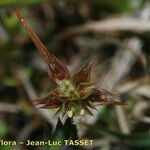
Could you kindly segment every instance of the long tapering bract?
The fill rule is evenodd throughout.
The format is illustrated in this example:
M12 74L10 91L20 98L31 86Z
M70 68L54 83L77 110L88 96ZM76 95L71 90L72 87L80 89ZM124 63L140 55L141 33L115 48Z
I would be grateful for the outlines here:
M65 64L54 56L54 55L47 50L47 48L46 48L38 37L31 29L24 20L23 17L22 17L20 12L15 8L13 8L20 22L24 28L26 30L33 41L39 52L43 57L47 65L47 67L48 73L50 77L52 80L61 79L69 78L70 76L70 74Z

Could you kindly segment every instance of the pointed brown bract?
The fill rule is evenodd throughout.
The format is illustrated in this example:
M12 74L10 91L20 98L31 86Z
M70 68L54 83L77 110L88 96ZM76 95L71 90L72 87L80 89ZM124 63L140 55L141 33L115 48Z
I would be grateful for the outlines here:
M58 79L59 80L66 79L70 79L70 74L67 68L63 62L59 60L54 56L53 57L53 62L52 59L48 59L48 61L46 61L47 71L50 78L54 80Z
M39 99L35 99L33 102L33 104L38 105L43 105L39 108L56 108L60 107L60 104L58 100L58 96L56 95L59 95L55 92L51 92L50 94L43 98Z
M70 78L70 74L66 66L63 62L59 60L52 54L51 54L43 44L38 37L31 29L26 23L22 17L20 13L17 9L14 8L15 13L16 13L18 18L22 25L28 33L32 39L38 50L41 55L43 56L47 66L48 73L50 78L54 81L57 79L60 80L68 78Z
M93 93L89 96L91 97L91 101L96 105L110 105L108 104L117 105L126 105L126 103L113 100L116 98L116 97L117 96L112 93L104 89L98 90L99 89L95 89L94 91L93 89Z
M80 83L78 86L78 90L80 91L80 95L81 99L85 99L86 98L92 93L94 88L93 84L92 84L88 82L82 82L84 83Z
M73 78L76 83L87 82L89 82L91 74L91 69L92 65L90 64L90 60L88 60L84 65L84 66L79 69L74 75Z

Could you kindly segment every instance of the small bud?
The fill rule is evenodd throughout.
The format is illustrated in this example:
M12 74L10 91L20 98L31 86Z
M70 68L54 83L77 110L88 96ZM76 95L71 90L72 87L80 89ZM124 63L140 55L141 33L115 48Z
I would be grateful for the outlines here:
M85 112L84 109L81 109L80 114L81 116L84 115Z
M70 109L67 113L69 118L72 118L73 114L73 111L71 110Z

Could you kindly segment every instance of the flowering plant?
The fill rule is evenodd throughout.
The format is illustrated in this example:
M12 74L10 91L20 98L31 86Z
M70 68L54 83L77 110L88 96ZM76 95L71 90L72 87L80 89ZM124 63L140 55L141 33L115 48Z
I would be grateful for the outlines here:
M95 106L98 105L105 105L109 104L118 105L124 105L124 103L122 102L116 101L113 99L114 95L110 92L104 89L100 89L100 90L96 87L90 81L91 70L92 66L90 61L87 61L75 74L71 75L71 74L66 66L62 61L57 58L49 51L47 49L43 44L35 33L31 30L22 17L18 10L15 9L15 11L19 20L32 39L39 52L43 57L45 61L47 67L47 71L49 76L51 80L54 84L55 85L54 89L52 89L48 95L43 98L37 99L33 101L35 105L37 105L41 107L39 108L51 109L58 108L58 110L62 112L63 115L68 114L68 117L72 117L76 115L83 115L85 111L92 115L92 114L89 108L96 109Z

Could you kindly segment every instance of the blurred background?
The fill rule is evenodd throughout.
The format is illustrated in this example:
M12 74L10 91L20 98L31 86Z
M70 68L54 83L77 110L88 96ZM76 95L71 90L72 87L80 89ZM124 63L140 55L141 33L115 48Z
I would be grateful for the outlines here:
M16 0L12 1L8 0L0 0L0 139L5 140L26 141L27 139L36 140L42 140L47 139L60 140L72 138L89 139L94 139L94 145L86 147L27 147L23 145L11 146L0 146L0 149L5 150L13 149L18 150L34 149L39 150L43 149L56 150L62 149L65 150L71 149L100 150L150 150L150 54L150 4L149 0L58 0L23 0L25 1ZM77 128L68 120L64 123L62 121L51 120L52 110L36 110L32 104L32 100L45 94L52 88L45 67L44 62L38 53L32 41L20 24L15 14L12 10L12 6L16 6L21 12L23 17L33 30L40 38L49 50L56 56L64 61L67 65L72 73L86 60L90 58L93 64L92 81L97 87L106 89L120 95L120 99L129 105L124 107L108 106L103 106L98 108L99 112L93 112L94 116L84 115L80 120L80 124ZM54 134L51 133L56 128Z

